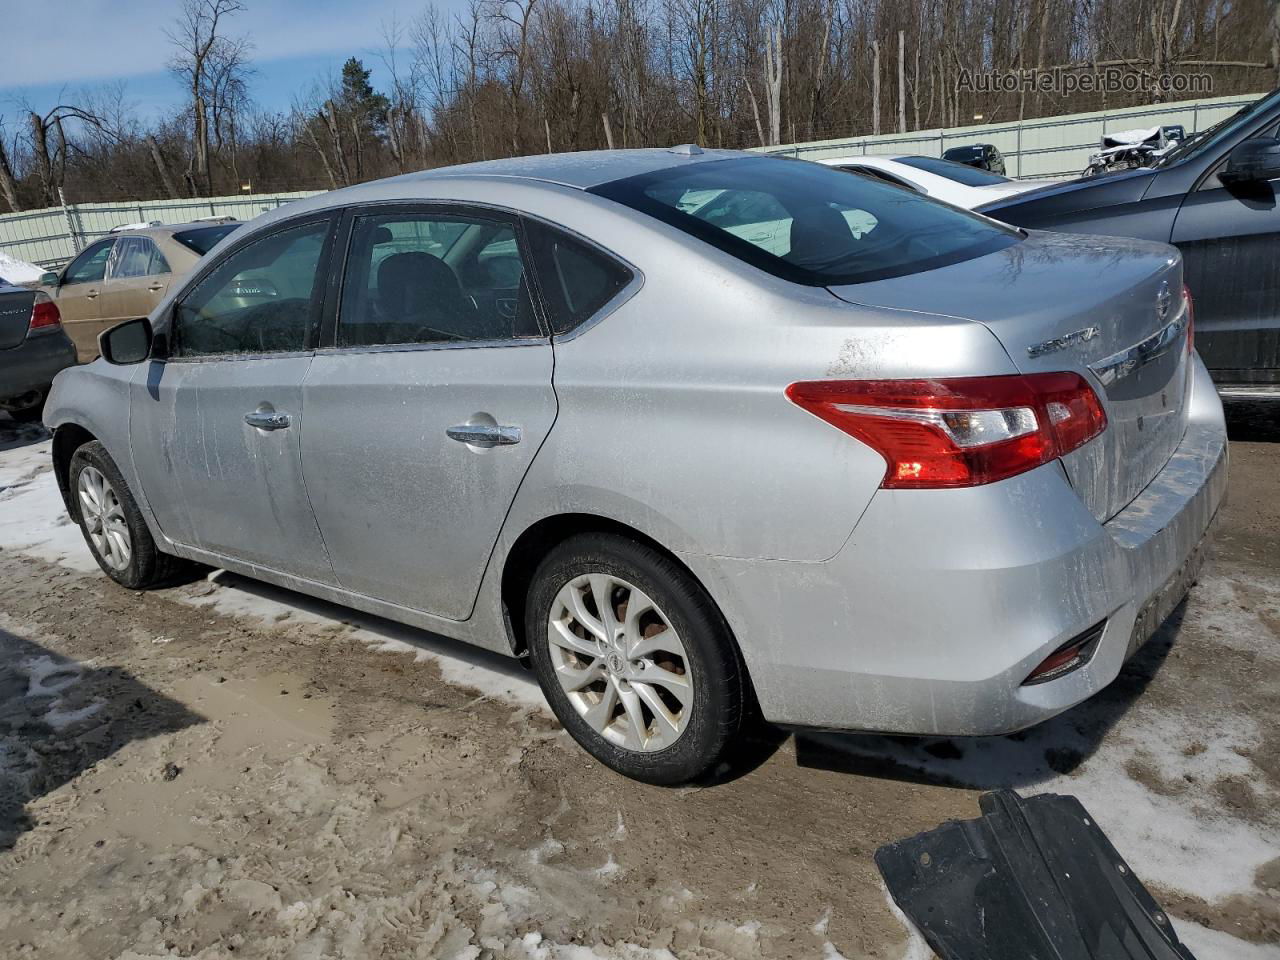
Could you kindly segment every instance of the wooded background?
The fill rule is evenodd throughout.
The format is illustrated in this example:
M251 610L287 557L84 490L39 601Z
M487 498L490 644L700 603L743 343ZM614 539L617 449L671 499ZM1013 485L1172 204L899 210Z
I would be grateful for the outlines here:
M254 38L252 8L243 0L187 0L165 32L178 105L170 115L144 123L120 83L81 90L42 114L20 99L0 102L0 207L15 211L70 202L328 188L438 165L529 153L696 142L716 147L739 147L1037 117L1158 102L1160 93L979 93L964 89L961 74L1055 68L1210 74L1216 96L1280 86L1280 4L1275 0L470 0L463 10L428 5L412 20L383 23L381 49L349 58L338 76L317 78L284 112L261 109L251 98L254 51L269 49L270 38ZM368 65L376 59L389 79L383 90L373 89Z

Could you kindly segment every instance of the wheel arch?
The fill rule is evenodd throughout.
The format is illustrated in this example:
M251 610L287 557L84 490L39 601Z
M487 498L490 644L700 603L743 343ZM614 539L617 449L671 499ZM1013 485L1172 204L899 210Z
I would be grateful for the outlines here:
M516 539L504 559L500 586L502 613L512 654L527 664L528 650L524 621L524 607L537 565L553 548L573 536L584 533L613 533L643 544L661 553L679 566L706 593L722 619L726 631L734 645L750 696L754 702L754 687L737 636L715 597L705 582L673 551L651 536L624 522L600 515L587 513L564 513L544 517L527 527Z
M80 522L74 499L70 491L70 464L75 451L84 445L98 440L97 436L78 423L68 422L55 427L52 444L52 458L55 476L62 499L73 521Z

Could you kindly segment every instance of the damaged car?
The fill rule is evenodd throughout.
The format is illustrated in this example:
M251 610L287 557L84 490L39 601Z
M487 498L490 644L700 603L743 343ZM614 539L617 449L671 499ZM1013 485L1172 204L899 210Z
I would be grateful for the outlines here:
M689 147L526 157L428 171L315 196L262 216L221 242L151 314L103 333L100 361L59 375L47 406L56 478L98 564L117 583L136 590L165 582L183 562L209 564L528 660L555 714L584 749L620 773L649 783L684 783L714 769L752 715L787 726L948 735L1000 734L1044 721L1104 688L1186 591L1226 487L1226 440L1220 401L1192 343L1192 305L1178 252L1163 243L1028 233L885 184L802 161Z

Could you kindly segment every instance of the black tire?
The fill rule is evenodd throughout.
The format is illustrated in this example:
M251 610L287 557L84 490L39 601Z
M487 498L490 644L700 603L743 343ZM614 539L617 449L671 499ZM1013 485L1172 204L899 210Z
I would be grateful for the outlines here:
M158 586L172 579L185 562L159 550L132 495L115 463L100 442L92 441L81 446L72 455L69 470L69 487L73 516L79 525L88 547L104 573L126 588L140 590ZM80 474L90 466L101 472L110 484L120 505L130 537L131 553L127 566L117 569L107 562L92 539L86 525L78 494Z
M44 409L44 400L42 399L38 404L18 410L9 410L7 411L11 419L19 423L36 423L42 420Z
M654 548L614 533L577 534L554 547L537 567L528 595L525 613L526 635L535 673L552 710L574 739L600 762L629 778L656 785L673 785L701 779L718 764L741 729L749 698L746 672L729 627L706 591L673 559ZM649 752L622 748L595 730L576 710L557 678L547 633L553 606L561 589L576 577L598 572L628 581L655 602L682 640L693 697L688 719L673 744Z

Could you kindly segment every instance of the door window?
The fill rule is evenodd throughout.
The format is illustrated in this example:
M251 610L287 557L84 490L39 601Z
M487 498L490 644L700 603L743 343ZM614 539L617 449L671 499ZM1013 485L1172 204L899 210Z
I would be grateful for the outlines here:
M115 240L104 240L89 247L70 264L63 275L62 285L103 282L108 259L111 254Z
M337 346L353 347L519 339L541 336L525 278L523 258L513 224L501 220L452 214L385 214L354 218L337 331Z
M152 240L146 237L125 237L117 240L112 257L111 275L113 279L133 278L170 272L169 266Z
M554 334L564 334L593 316L632 280L631 270L603 252L568 235L540 224L531 226L532 243L538 265L542 289L548 302L551 329Z
M308 334L318 316L321 290L320 267L330 224L328 219L294 226L253 241L228 255L182 299L175 312L173 356L191 356L302 351L307 348Z

